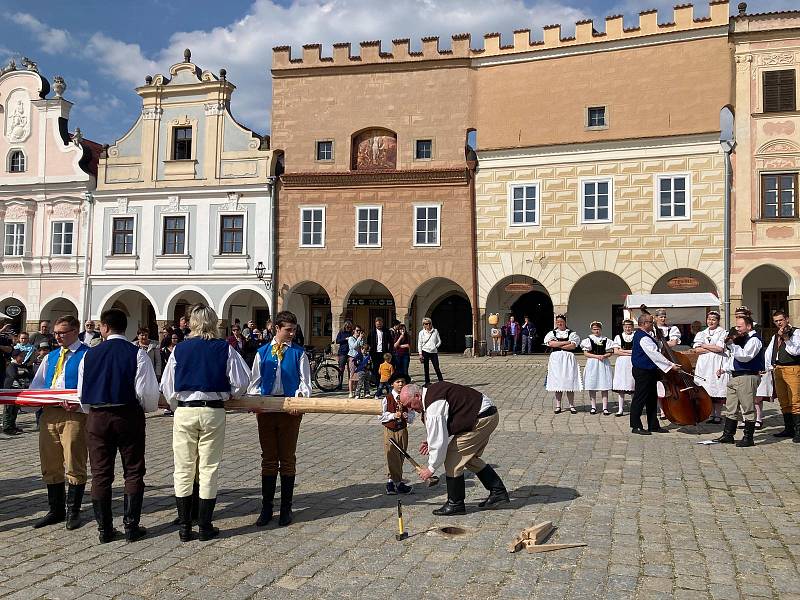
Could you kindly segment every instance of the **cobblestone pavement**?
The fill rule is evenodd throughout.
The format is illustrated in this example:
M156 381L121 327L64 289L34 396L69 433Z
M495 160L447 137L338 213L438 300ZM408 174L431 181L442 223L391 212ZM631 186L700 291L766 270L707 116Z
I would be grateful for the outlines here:
M259 530L252 526L260 506L259 451L254 416L230 414L216 519L223 534L213 542L180 543L174 526L170 418L148 417L147 484L143 522L151 533L138 543L98 545L94 522L68 533L60 525L36 531L30 526L46 509L46 493L41 483L32 414L21 415L25 436L0 439L0 593L3 598L211 598L453 598L795 598L800 598L800 446L773 438L780 417L771 403L754 448L697 445L719 427L675 428L669 435L630 436L626 419L591 415L585 407L577 415L553 414L551 400L543 390L544 357L473 359L444 357L443 368L447 378L477 387L498 402L502 422L485 452L512 492L513 502L505 509L481 512L475 504L485 493L474 477L467 478L468 515L449 519L433 517L430 510L443 502L445 489L415 485L413 495L403 497L409 540L394 540L396 496L385 496L381 428L374 417L347 415L305 415L301 431L294 526ZM520 529L548 519L558 526L553 542L586 542L588 547L541 554L508 554L506 545ZM436 528L457 525L467 529L466 536L445 537ZM121 527L120 473L114 503L117 527ZM412 448L423 438L419 424L411 428ZM91 517L90 505L84 504L84 518Z

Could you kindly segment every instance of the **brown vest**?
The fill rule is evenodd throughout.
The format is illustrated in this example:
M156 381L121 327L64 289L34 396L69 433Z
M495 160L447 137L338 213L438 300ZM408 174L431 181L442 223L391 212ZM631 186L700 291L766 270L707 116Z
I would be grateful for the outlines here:
M405 418L397 419L395 418L391 420L383 423L385 427L393 431L401 431L407 428L407 421ZM399 407L391 392L386 395L387 407L388 412L396 413Z
M476 426L484 394L469 387L447 382L438 382L431 385L427 388L423 409L439 400L445 400L449 407L447 420L448 432L451 436L473 430Z

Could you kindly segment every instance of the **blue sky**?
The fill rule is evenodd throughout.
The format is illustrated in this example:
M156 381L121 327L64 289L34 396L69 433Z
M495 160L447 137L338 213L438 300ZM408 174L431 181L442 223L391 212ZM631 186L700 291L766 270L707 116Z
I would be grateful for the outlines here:
M673 0L390 0L115 0L40 0L28 3L0 0L0 61L4 64L12 57L28 56L39 64L40 72L51 80L56 73L65 77L68 87L65 97L75 103L70 120L70 128L80 127L86 136L102 143L112 143L134 123L141 106L134 88L143 83L145 76L167 71L169 65L182 60L183 47L192 48L193 62L205 69L227 68L229 80L237 86L231 107L236 118L259 133L269 133L271 47L290 44L299 52L301 44L321 42L329 53L332 42L382 39L387 45L392 38L407 37L416 40L425 35L440 35L446 48L450 34L472 32L474 47L481 47L484 32L500 31L506 39L514 29L529 28L540 38L543 24L561 23L564 34L572 29L576 20L593 17L599 30L606 14L625 14L626 24L635 25L639 11L658 7L661 21L670 21ZM749 12L800 9L800 0L750 0ZM707 2L696 1L695 16L708 14Z

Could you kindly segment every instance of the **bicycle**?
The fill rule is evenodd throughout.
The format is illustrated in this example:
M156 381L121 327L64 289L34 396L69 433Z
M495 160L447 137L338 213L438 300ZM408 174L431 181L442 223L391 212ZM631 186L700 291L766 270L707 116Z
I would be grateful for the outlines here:
M312 373L312 379L317 388L325 392L332 392L338 390L340 385L341 370L339 369L337 359L330 354L324 351L319 351L311 347L306 347L306 353L309 359L310 369Z

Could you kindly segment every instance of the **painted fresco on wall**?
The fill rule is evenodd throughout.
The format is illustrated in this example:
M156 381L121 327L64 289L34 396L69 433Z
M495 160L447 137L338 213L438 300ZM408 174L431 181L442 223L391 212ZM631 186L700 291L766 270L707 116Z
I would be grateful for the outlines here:
M354 138L352 166L354 170L386 170L395 169L397 153L396 144L396 135L390 131L383 129L370 129L359 134Z

